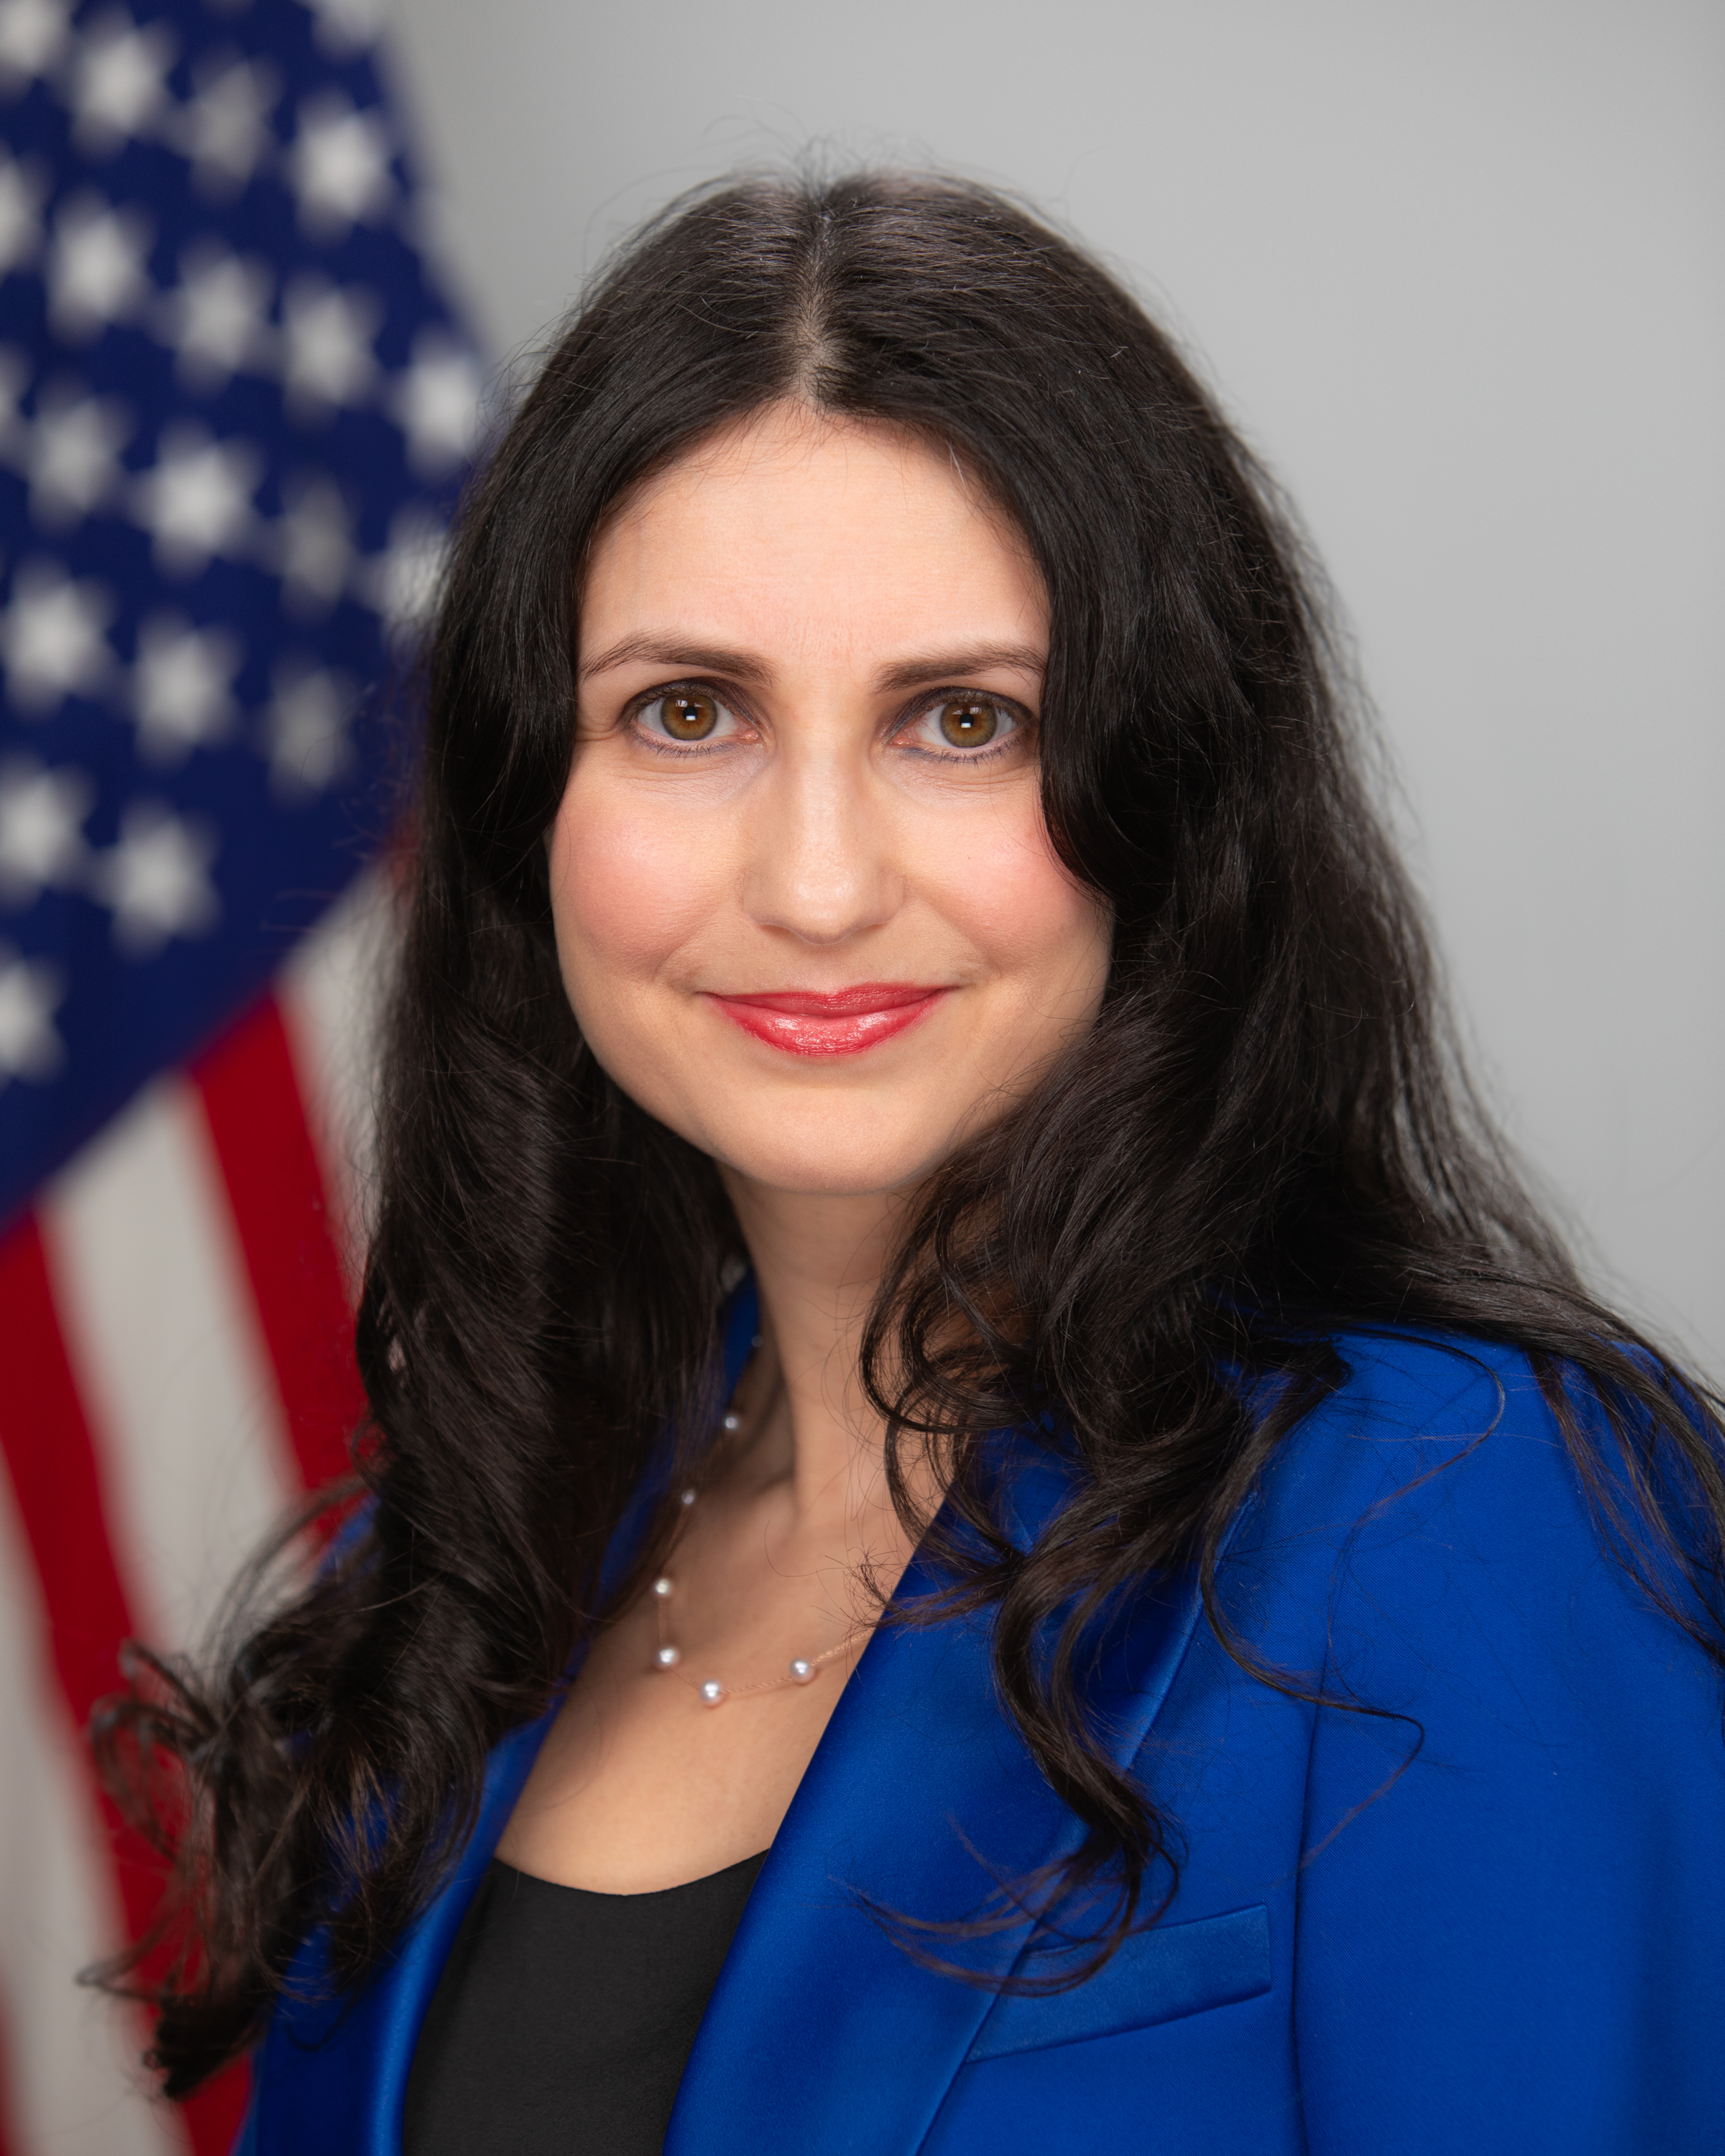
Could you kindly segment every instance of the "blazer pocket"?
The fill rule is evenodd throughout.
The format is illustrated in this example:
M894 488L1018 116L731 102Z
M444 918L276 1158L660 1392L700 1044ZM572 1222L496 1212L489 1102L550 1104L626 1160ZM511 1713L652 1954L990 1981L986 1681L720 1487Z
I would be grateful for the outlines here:
M967 2063L1123 2032L1259 1996L1272 1988L1268 1910L1260 1905L1214 1917L1158 1928L1131 1936L1100 1972L1072 1991L1042 1996L1003 1994L989 2010L968 2055Z

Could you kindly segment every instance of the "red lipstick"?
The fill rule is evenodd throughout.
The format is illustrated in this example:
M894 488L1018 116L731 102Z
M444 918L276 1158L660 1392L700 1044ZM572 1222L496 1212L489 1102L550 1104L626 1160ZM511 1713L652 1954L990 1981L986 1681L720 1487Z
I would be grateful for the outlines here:
M948 992L945 988L889 983L865 983L829 993L796 991L716 994L711 999L746 1032L770 1046L803 1056L828 1057L857 1054L907 1029Z

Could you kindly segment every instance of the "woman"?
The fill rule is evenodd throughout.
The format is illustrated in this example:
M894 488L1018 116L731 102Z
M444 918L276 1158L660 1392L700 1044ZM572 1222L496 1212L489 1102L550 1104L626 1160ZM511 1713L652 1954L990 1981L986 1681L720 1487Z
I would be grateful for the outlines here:
M182 1962L153 1992L171 2093L255 2045L246 2150L958 2151L1700 2149L1725 2132L1721 1446L1712 1401L1585 1296L1449 1065L1417 914L1364 796L1311 576L1266 483L1159 333L1102 271L999 198L943 181L734 186L677 209L621 258L553 352L468 505L437 632L412 917L382 1096L381 1204L360 1318L365 1503L319 1573L207 1684L164 1672L107 1724L110 1758L157 1754L178 1804Z

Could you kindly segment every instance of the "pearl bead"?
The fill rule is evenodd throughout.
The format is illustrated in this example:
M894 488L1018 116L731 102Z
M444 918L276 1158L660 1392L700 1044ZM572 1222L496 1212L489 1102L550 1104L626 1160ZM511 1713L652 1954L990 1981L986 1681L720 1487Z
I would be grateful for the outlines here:
M680 1493L680 1502L685 1507L692 1506L696 1501L696 1492L692 1488L685 1490Z
M657 1668L668 1671L675 1668L681 1660L680 1650L674 1645L666 1642L657 1649L655 1656L655 1665Z
M669 1576L660 1576L653 1582L652 1593L661 1600L669 1599L673 1592L673 1583Z
M735 1412L729 1412L723 1416L722 1426L728 1432L735 1432L740 1426L740 1418Z
M793 1660L788 1666L790 1676L797 1684L803 1685L810 1682L818 1673L815 1665L810 1661L799 1657Z
M709 1707L716 1707L722 1703L727 1696L726 1689L722 1683L714 1678L701 1683L698 1687L699 1696L704 1704Z

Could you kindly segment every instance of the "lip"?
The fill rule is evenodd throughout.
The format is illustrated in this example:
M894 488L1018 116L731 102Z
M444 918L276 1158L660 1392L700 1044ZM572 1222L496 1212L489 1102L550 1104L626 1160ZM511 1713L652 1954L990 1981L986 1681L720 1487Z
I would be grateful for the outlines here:
M897 983L870 983L827 993L794 990L711 995L711 998L738 1028L771 1047L805 1057L834 1057L859 1054L901 1034L919 1020L950 992L946 987Z

